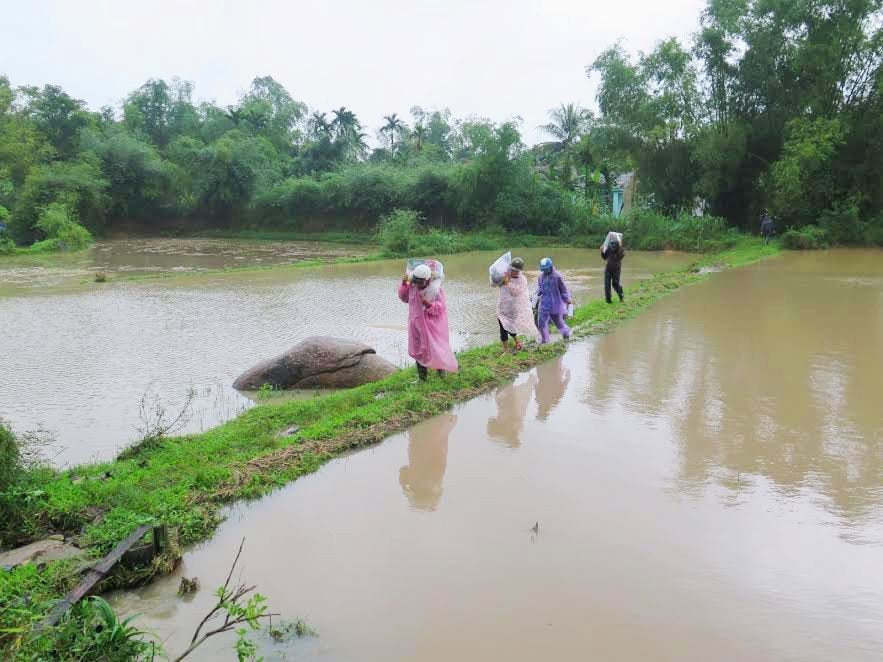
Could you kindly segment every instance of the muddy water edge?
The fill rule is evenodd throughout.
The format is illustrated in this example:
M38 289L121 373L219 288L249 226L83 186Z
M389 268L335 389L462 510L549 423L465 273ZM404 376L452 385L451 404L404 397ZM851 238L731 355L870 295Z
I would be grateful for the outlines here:
M879 252L836 251L816 254L790 254L743 269L714 274L707 282L680 291L609 334L576 344L563 358L538 367L507 386L389 438L384 444L338 459L263 500L237 505L212 540L188 552L179 571L141 590L115 594L114 606L164 638L171 651L180 648L211 600L210 589L221 582L242 536L246 538L243 573L287 618L303 617L320 635L276 647L267 636L258 636L266 656L324 660L575 659L670 660L878 660L883 644L883 424L878 400L883 386L883 261ZM180 575L200 577L203 590L183 600L175 595ZM199 652L199 660L229 656L230 641L221 639Z

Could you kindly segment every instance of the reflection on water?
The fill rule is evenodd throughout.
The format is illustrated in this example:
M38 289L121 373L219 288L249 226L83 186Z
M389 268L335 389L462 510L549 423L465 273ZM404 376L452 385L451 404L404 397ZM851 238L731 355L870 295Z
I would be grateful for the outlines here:
M211 542L185 555L183 573L199 575L207 588L219 584L241 536L248 538L245 574L284 615L305 617L321 637L284 652L304 660L577 660L827 660L877 661L883 646L883 486L879 398L883 347L883 274L860 262L816 262L811 270L798 254L746 270L717 274L710 282L680 291L606 337L575 344L563 358L541 366L513 384L388 440L374 449L342 458L265 499L242 507ZM113 601L123 613L143 613L137 624L156 630L175 650L212 601L206 588L188 603L175 596L175 575L141 591L117 594ZM198 659L216 659L229 651L230 639L220 639L199 653ZM262 653L275 659L281 655L263 635ZM394 637L376 623L395 623ZM536 521L543 537L529 533Z
M283 653L297 659L446 662L450 660L600 660L877 662L883 649L883 501L881 393L883 278L850 262L806 266L801 255L789 255L774 263L716 275L707 283L681 290L609 335L573 345L563 358L540 367L511 384L366 450L336 460L265 499L240 506L210 542L186 553L182 573L200 578L204 587L189 603L176 596L176 574L142 590L116 594L112 600L123 614L141 613L135 624L154 630L176 651L205 612L242 536L247 537L244 576L266 594L270 605L290 618L303 617L321 633L319 639L299 642ZM232 638L211 642L195 659L228 657ZM263 655L276 660L282 656L266 635L258 635Z
M537 417L539 421L546 421L551 413L562 399L570 381L570 370L564 366L562 357L539 366L536 371L537 379L536 395Z
M161 398L168 412L177 412L191 386L197 391L189 432L209 428L254 403L229 387L240 372L260 361L281 353L309 335L324 334L366 342L385 358L399 365L407 364L406 309L394 294L404 264L397 260L306 269L287 267L261 271L200 274L134 283L87 284L51 294L32 288L27 296L3 296L0 282L0 368L4 384L0 391L0 413L19 430L33 429L40 423L55 431L66 449L58 461L72 462L111 457L121 445L134 438L138 419L138 404L147 388ZM497 255L481 253L449 257L445 261L453 347L457 350L492 341L497 333L496 296L487 283L487 266ZM574 276L574 296L586 298L596 293L601 273L596 251L557 249L553 254L564 273ZM628 278L684 265L691 258L677 254L630 255ZM210 257L192 255L192 244L178 252L162 253L163 258L191 267ZM545 249L523 251L527 264L537 264Z
M537 383L537 377L535 373L531 373L522 382L510 388L498 390L494 395L497 411L496 415L488 419L487 426L488 437L512 449L517 449L520 445L527 409Z
M565 366L562 358L558 358L540 366L508 388L496 390L493 397L496 407L496 414L488 418L487 427L488 438L510 449L517 449L521 444L521 440L527 418L527 413L532 397L536 405L536 420L545 422L564 396L570 381L570 370Z
M883 418L880 395L883 390L883 261L879 253L841 252L826 256L787 255L750 269L714 275L714 287L690 288L668 305L655 307L613 334L598 340L587 359L590 383L583 400L599 412L614 413L616 405L646 416L658 426L670 426L678 443L678 478L682 489L698 489L712 481L737 493L761 478L792 497L810 489L833 514L861 524L880 502L883 485ZM879 541L881 531L871 533Z
M412 507L419 510L435 510L439 503L443 490L443 482L447 460L448 444L448 437L457 420L456 415L444 414L419 427L409 430L408 455L408 464L399 469L399 481L403 491Z

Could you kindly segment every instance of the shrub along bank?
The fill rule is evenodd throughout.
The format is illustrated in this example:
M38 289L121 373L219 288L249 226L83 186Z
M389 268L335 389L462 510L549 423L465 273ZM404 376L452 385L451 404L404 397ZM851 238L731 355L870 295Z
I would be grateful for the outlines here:
M723 219L715 217L699 217L683 214L673 218L650 210L637 208L620 217L606 215L582 217L563 226L559 236L541 236L508 232L498 226L464 234L454 230L445 230L430 226L419 212L409 209L399 209L381 217L375 236L384 257L403 257L413 255L449 254L473 250L492 250L515 246L531 247L564 245L589 248L599 247L610 230L625 232L627 248L641 250L679 250L698 253L714 253L736 246L745 235L727 226Z

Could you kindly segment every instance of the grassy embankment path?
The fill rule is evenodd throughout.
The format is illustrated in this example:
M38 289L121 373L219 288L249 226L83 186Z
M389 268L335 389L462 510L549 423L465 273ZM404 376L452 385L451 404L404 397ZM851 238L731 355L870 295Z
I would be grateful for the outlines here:
M260 404L228 422L201 434L168 438L114 461L78 467L62 472L44 470L31 473L22 487L21 506L4 528L28 539L59 532L76 537L81 545L96 555L103 554L138 525L147 522L164 523L177 528L181 545L206 540L220 523L220 507L235 500L261 496L317 469L328 460L352 448L373 443L513 379L519 373L565 352L567 346L560 342L501 357L498 344L469 350L459 354L461 370L443 380L432 377L427 383L414 384L415 370L405 369L380 382L306 401ZM763 246L759 240L745 239L735 249L704 257L688 270L662 274L627 284L626 302L607 305L601 298L579 307L572 322L577 337L603 333L639 313L667 294L709 277L697 271L702 266L736 267L756 261L779 252L776 246ZM17 639L45 612L46 600L57 598L79 578L67 565L57 564L40 572L29 565L10 573L0 573L0 650L7 627ZM162 569L159 561L155 567L132 576L117 575L116 584L143 579ZM26 594L30 596L28 609L13 609L10 605ZM294 436L280 437L277 432L293 424L301 428Z

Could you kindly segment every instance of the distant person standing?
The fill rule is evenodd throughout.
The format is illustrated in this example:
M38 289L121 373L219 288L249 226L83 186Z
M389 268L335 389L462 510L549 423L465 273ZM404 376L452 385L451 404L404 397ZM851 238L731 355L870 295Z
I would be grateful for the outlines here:
M572 302L571 296L562 276L554 267L551 258L546 257L540 263L540 273L538 281L537 295L539 299L538 310L538 323L541 340L541 345L550 342L549 329L549 324L552 320L566 341L571 337L571 331L564 319L568 307Z
M612 303L611 288L618 294L620 301L624 301L624 291L620 283L622 262L625 253L621 238L621 234L614 232L609 232L607 237L604 243L601 247L601 256L605 261L605 272L604 277L605 299L608 304Z
M766 208L761 211L761 234L765 245L769 243L770 240L775 233L775 225L773 219Z

